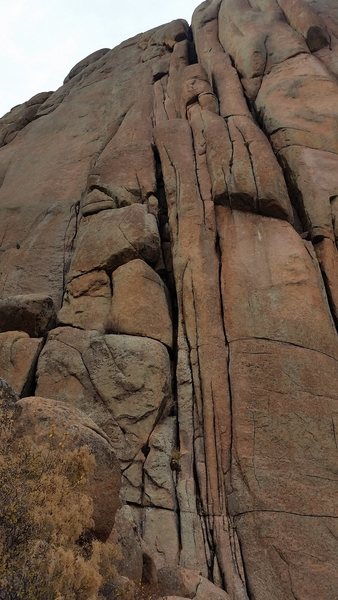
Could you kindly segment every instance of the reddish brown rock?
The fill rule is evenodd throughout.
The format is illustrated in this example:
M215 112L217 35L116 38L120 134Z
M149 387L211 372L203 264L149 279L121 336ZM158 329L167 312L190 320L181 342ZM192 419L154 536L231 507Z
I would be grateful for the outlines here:
M235 521L238 534L240 538L243 558L248 568L248 587L258 598L282 600L297 597L312 600L322 599L329 600L334 597L337 587L336 554L337 520L323 515L318 517L293 515L288 513L264 512L253 512L244 516ZM258 560L260 556L265 556L265 561Z
M168 353L165 347L157 341L135 336L111 335L103 335L95 331L83 331L70 328L60 328L51 333L39 361L37 372L37 394L50 396L82 411L94 420L105 432L109 438L124 469L130 466L144 447L147 447L150 436L163 413L171 408L170 363ZM137 463L138 480L142 481L142 463ZM127 498L129 479L125 478Z
M291 27L303 35L311 52L314 52L330 45L330 37L324 22L321 18L311 7L305 0L278 0L278 3Z
M232 116L225 120L215 115L202 111L202 117L207 145L206 153L213 189L214 202L228 205L234 208L241 209L289 220L293 220L291 207L282 173L273 156L270 162L271 149L266 138L258 129L250 117L242 116Z
M140 256L151 263L156 263L159 257L160 249L160 241L156 221L153 215L149 214L144 206L137 205L115 210L106 210L82 219L81 223L68 279L72 279L90 271L104 269L110 272L122 264ZM96 235L99 230L100 236Z
M335 429L338 417L336 408L338 375L337 360L319 352L278 342L251 340L235 341L230 344L230 373L233 407L233 460L232 477L233 491L229 498L232 514L243 514L250 511L272 511L311 516L324 515L335 516L334 498L336 494L336 454ZM288 454L284 454L287 446Z
M229 205L235 208L252 211L293 221L292 211L283 175L266 137L254 121L244 98L238 74L231 64L229 57L220 45L217 32L217 16L220 2L214 1L200 6L194 13L193 26L199 59L208 75L210 84L214 84L219 96L221 117L203 109L200 118L204 141L208 167L211 179L213 198L215 202ZM198 150L197 156L202 152Z
M63 293L63 279L68 269L77 229L77 217L81 199L87 191L88 180L92 174L97 175L96 184L109 187L110 179L104 181L103 156L106 146L109 159L106 165L108 175L113 173L112 155L109 144L115 148L116 166L113 179L120 192L133 200L141 201L137 176L141 180L142 195L155 190L155 163L151 144L152 80L154 68L159 59L154 51L154 57L142 62L143 53L149 48L164 56L170 57L177 44L187 36L187 24L181 20L147 34L137 36L93 62L91 57L86 66L44 102L36 114L37 118L21 130L12 141L1 150L0 165L0 195L1 211L0 238L2 246L0 265L0 283L1 297L32 293L50 294L59 310ZM146 130L147 136L135 144L135 124L138 132L137 139ZM120 157L122 143L124 148L124 157ZM118 132L124 121L123 134ZM136 177L135 168L136 162L139 166Z
M217 216L222 254L222 288L224 311L224 323L229 341L248 338L275 340L319 351L337 358L337 339L315 254L308 247L290 225L281 221L243 213L220 207L217 210ZM230 251L236 268L225 259ZM243 298L240 303L235 300L239 297ZM305 306L303 302L304 297L308 298Z
M171 594L166 597L167 600L174 599L188 598L196 600L204 600L205 597L211 600L229 600L228 594L194 571L190 571L187 569L172 569L167 567L160 570L158 574L159 586L163 594ZM172 594L180 594L174 596Z
M163 73L158 74L159 79L154 84L154 111L155 123L178 117L180 116L181 108L181 89L183 73L184 68L189 64L189 44L187 40L183 39L174 46L168 69Z
M230 437L228 427L231 421L230 395L226 384L228 359L225 334L222 324L219 281L219 264L216 249L216 225L213 202L202 197L200 188L197 183L191 130L187 123L177 120L157 126L155 139L160 153L168 202L169 220L173 242L173 262L178 300L178 334L177 395L179 419L180 468L177 485L181 527L181 565L190 568L195 564L204 564L204 569L210 568L227 581L227 588L235 598L245 598L240 559L236 562L233 534L229 532L226 499L226 474L229 468L230 452ZM200 512L209 516L208 526L217 540L215 544L216 555L210 556L203 547L201 538L204 524L200 522ZM197 500L196 485L199 491Z
M152 125L153 95L152 84L169 70L170 53L176 54L176 47L186 39L188 34L187 23L178 20L143 35L137 40L137 48L141 55L141 68L137 70L137 74L133 82L133 90L128 100L124 105L124 111L120 118L118 128L106 145L97 161L93 173L100 188L105 190L114 200L118 206L124 206L138 202L143 202L152 193L156 190L155 160L152 144Z
M157 569L167 566L173 566L179 563L180 544L178 532L178 518L176 513L172 511L154 507L148 507L144 509L134 509L134 518L139 527L142 532L142 537L148 547Z
M151 144L152 134L151 113L152 107L151 86L153 75L150 69L147 69L147 76L143 82L143 92L137 103L131 106L122 117L119 129L104 149L97 162L95 169L95 177L101 188L105 189L119 207L127 206L136 202L141 202L152 192L156 189L154 156ZM131 163L130 155L134 156Z
M94 214L103 210L113 209L118 207L116 200L103 191L94 188L87 193L84 199L81 204L81 214L84 216L88 216Z
M137 530L136 524L133 519L131 508L125 505L118 509L115 518L114 526L109 539L110 542L117 546L118 550L116 560L116 564L119 574L133 581L138 584L142 583L143 565L143 541Z
M240 74L247 94L251 99L256 97L263 77L276 66L282 64L290 58L297 55L309 53L309 49L303 37L290 27L284 18L278 3L274 0L258 0L251 5L244 0L223 0L220 5L219 18L219 39L223 46L233 58L237 70Z
M195 592L199 582L199 577L197 573L185 569L164 567L158 571L158 579L161 592L170 596L189 597Z
M291 144L289 147L282 148L279 153L280 159L285 171L294 200L294 204L304 224L305 230L309 232L309 237L314 240L323 237L334 239L334 233L333 229L335 220L334 207L332 203L337 188L338 178L338 155L329 152Z
M16 137L17 133L32 121L34 120L40 107L48 98L53 92L42 92L34 96L29 100L22 104L14 107L11 111L4 115L0 120L0 146L8 144Z
M337 326L338 322L338 257L337 248L334 242L329 239L324 238L316 244L315 249L316 253L322 272L333 316Z
M335 0L311 0L311 8L313 9L324 24L327 32L329 34L330 42L329 46L322 48L316 52L316 56L321 60L332 73L336 76L338 75L338 12Z
M62 308L58 314L58 320L61 325L70 325L86 329L94 329L104 332L108 326L110 318L111 302L111 287L109 278L106 272L102 270L100 271L93 271L78 277L69 282L67 286Z
M43 345L43 339L32 339L25 332L12 331L0 334L0 377L8 382L19 396L29 393L34 383L36 366L39 355Z
M113 294L111 312L111 328L114 333L145 336L159 341L170 347L172 346L172 326L168 304L168 294L163 282L153 269L140 259L131 261L115 270L112 276L112 282Z
M266 568L253 566L253 546L248 545L246 561L252 564L252 580L248 577L248 585L262 598L270 598L274 555L288 558L280 564L281 590L273 598L289 597L294 587L289 580L284 581L283 569L292 563L292 581L297 581L300 597L307 597L309 588L301 584L303 567L315 573L322 561L329 574L332 546L324 537L319 562L307 563L305 538L312 548L313 540L306 518L335 517L334 498L337 492L335 474L335 399L338 388L337 375L337 339L315 254L310 244L305 244L287 223L218 208L217 218L221 240L224 322L229 342L229 376L232 404L232 447L231 492L228 497L228 504L243 552L241 525L248 541L248 530L255 522L260 532L264 525L266 513L276 514L276 528L262 544L271 553L271 560ZM288 555L290 538L278 535L280 514L299 516L296 531L301 531L302 545L294 563ZM330 598L329 591L333 580L327 585L314 577L311 597ZM233 270L226 259L230 250L236 266ZM269 581L267 596L258 581ZM271 245L265 237L264 230L272 234ZM239 304L235 300L239 293L243 299ZM245 255L244 261L239 257L243 251ZM269 265L265 275L263 265ZM266 256L262 260L261 248ZM304 307L304 295L308 303Z
M175 417L168 417L156 426L149 439L149 453L146 458L143 468L144 478L144 494L143 503L165 508L171 510L177 510L176 490L175 486L177 479L177 473L180 468L180 452L177 447L176 438L176 421Z
M16 330L25 332L32 337L40 337L46 334L55 325L56 315L52 297L39 294L29 294L27 295L11 296L4 299L0 300L0 331L3 332Z
M97 50L89 55L85 58L80 61L71 69L69 73L64 80L64 83L67 83L71 79L77 75L82 71L88 66L94 63L101 58L111 50L108 48L102 48L104 49Z
M280 64L265 75L256 102L257 108L265 122L266 129L275 141L276 149L293 144L329 151L337 153L338 144L337 123L337 108L335 102L338 87L337 82L327 71L315 57L306 54L302 54L291 58L285 63ZM319 113L321 114L320 122L314 116ZM305 108L304 103L305 97L307 101Z
M13 383L32 360L9 362L16 346L37 343L20 332L49 337L30 381L37 379L37 393L81 409L105 431L122 467L121 511L113 535L122 549L123 574L137 582L168 582L162 593L173 598L248 600L333 600L337 587L337 435L337 317L338 161L338 11L336 0L206 0L195 10L191 30L185 21L176 21L132 38L112 51L99 50L74 66L62 87L41 102L30 123L24 122L25 105L13 111L17 124L0 149L0 316L11 306L8 339L19 341L5 345L0 357ZM17 298L34 295L52 298L62 328L47 332L56 322L36 326L44 307L15 310ZM11 126L6 116L0 128Z

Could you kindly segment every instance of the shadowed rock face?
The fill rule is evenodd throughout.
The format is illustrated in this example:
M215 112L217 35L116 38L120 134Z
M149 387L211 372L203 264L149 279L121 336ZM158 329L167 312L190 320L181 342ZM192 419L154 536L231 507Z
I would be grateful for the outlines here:
M39 395L84 411L106 434L122 468L122 516L116 520L116 539L137 537L143 548L125 575L141 578L142 563L154 565L166 596L239 600L335 600L338 588L338 350L336 326L338 319L338 10L335 0L206 0L194 11L191 28L181 19L130 39L113 50L99 49L73 68L59 91L37 96L0 119L0 302L1 306L0 373L20 395Z

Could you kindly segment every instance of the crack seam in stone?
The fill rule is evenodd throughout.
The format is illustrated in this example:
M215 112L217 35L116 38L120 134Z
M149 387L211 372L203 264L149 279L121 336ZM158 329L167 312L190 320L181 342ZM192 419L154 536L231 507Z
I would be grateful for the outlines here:
M234 339L229 340L229 344L242 341L259 340L282 344L284 345L288 345L318 353L328 357L338 362L338 358L327 353L316 349L307 347L296 343L287 341L264 337L253 336L249 337L242 337Z

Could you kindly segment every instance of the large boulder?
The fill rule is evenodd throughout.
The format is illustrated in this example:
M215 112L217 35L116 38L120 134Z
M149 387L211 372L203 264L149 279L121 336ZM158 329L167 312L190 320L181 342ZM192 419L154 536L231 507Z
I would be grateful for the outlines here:
M145 206L138 204L118 209L105 210L89 216L82 219L78 235L74 254L69 275L69 280L82 274L87 273L95 269L111 271L121 265L140 256L151 263L156 263L159 257L160 249L160 240L155 217L148 213Z
M215 585L210 581L203 577L197 572L182 568L178 568L174 569L169 567L165 567L158 571L158 585L161 592L166 600L178 600L182 598L187 598L195 600L230 600L229 596L226 592Z
M133 335L139 335L155 339L171 347L173 335L168 303L168 294L165 285L157 273L142 260L136 259L118 268L112 275L113 296L112 301L111 328L116 332Z
M44 335L55 325L56 315L52 298L48 295L31 293L33 294L10 296L0 300L0 331L3 332L16 330L25 332L32 337L40 337Z
M118 462L108 438L93 421L82 412L60 402L39 397L30 397L17 401L15 409L15 434L19 437L31 438L34 443L39 445L48 442L51 431L55 429L61 432L66 447L73 448L87 446L95 459L95 468L86 485L86 491L93 500L95 533L99 539L106 540L109 536L114 524L115 514L120 504L119 497L121 475Z
M43 340L40 338L30 338L26 333L19 331L9 331L4 333L0 333L0 376L7 381L20 396L29 394L34 384L35 370L39 354L43 345Z

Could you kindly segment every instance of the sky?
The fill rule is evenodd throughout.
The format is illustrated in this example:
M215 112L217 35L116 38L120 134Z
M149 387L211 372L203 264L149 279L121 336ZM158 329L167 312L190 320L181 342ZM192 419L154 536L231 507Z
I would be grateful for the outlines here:
M27 100L38 92L56 90L70 70L78 61L97 49L106 47L111 48L136 34L177 18L185 18L190 24L192 12L202 0L0 0L0 10L2 27L0 46L0 69L2 84L0 90L0 117L14 106Z

